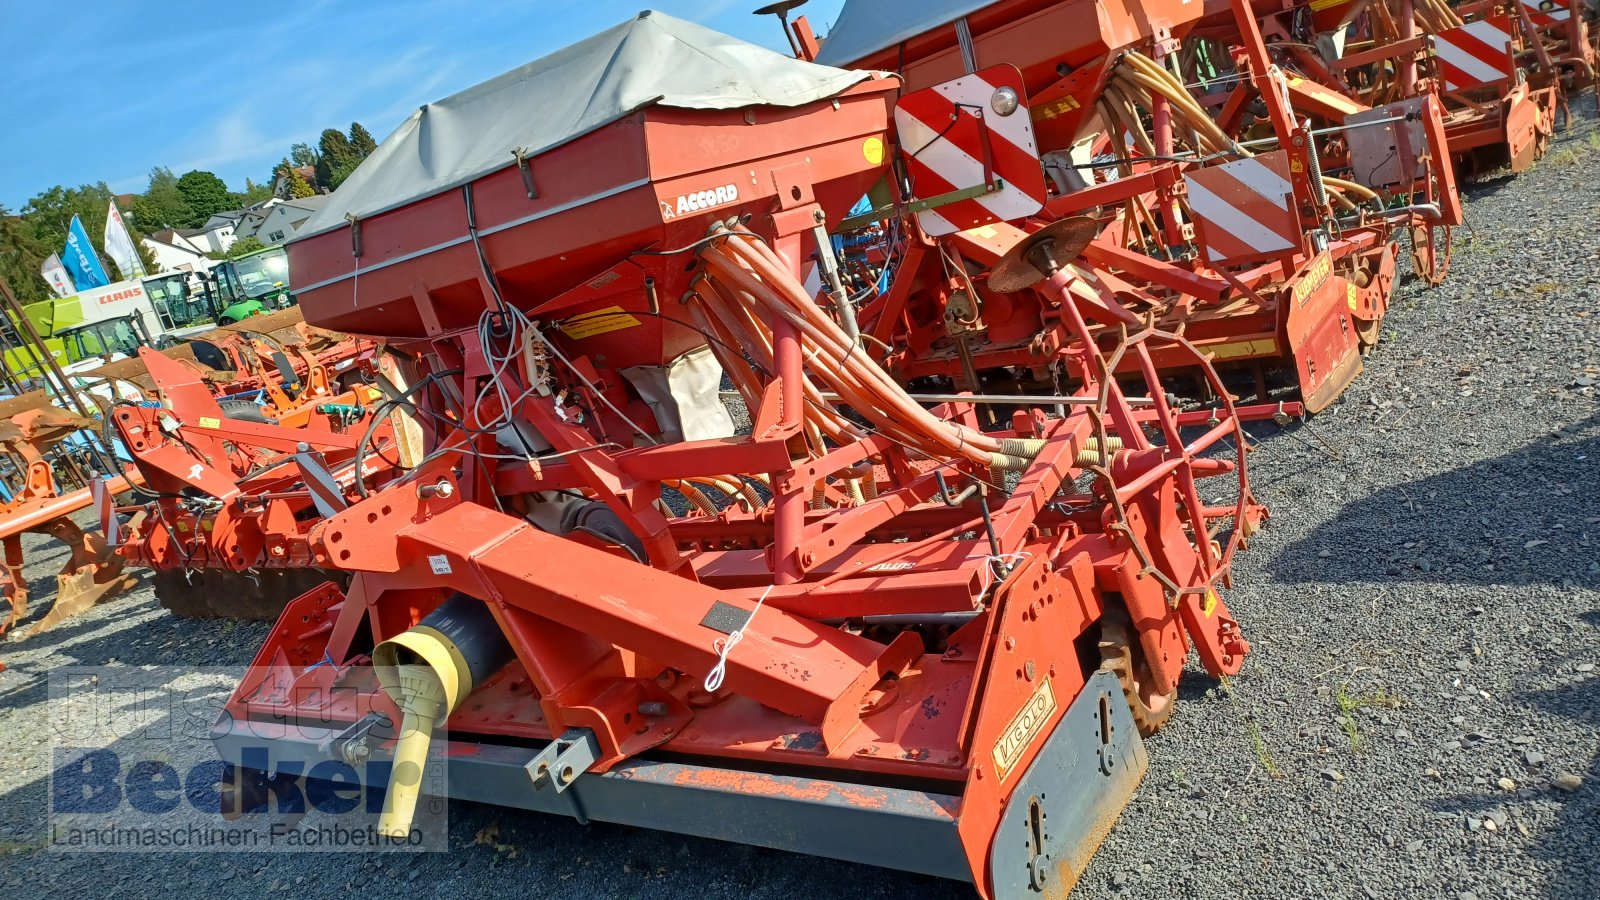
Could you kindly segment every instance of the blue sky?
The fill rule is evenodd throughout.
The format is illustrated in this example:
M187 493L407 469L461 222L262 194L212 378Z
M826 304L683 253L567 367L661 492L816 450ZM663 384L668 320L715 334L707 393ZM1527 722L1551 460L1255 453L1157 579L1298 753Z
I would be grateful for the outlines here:
M361 121L380 141L417 106L443 97L653 8L774 48L787 49L775 19L750 14L767 0L655 0L383 0L288 0L245 4L173 0L151 3L116 0L77 0L65 16L61 6L29 0L0 0L0 120L7 134L0 142L0 202L14 212L33 196L57 184L72 186L104 180L118 193L143 191L151 167L212 170L238 191L248 176L261 182L294 142L315 143L322 129ZM802 10L821 33L834 21L844 0L813 0Z

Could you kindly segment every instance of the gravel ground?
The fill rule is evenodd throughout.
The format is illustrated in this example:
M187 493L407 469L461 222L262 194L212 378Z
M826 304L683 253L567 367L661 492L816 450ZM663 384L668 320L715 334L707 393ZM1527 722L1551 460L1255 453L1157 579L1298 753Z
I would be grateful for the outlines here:
M1076 897L1588 898L1600 896L1600 497L1595 473L1600 457L1600 241L1593 223L1600 218L1600 134L1588 99L1575 127L1532 172L1468 189L1473 237L1459 242L1450 282L1437 290L1401 289L1382 345L1344 400L1310 425L1260 429L1253 482L1276 516L1241 563L1232 603L1256 649L1243 673L1224 686L1191 675L1173 724L1148 744L1152 765L1142 788L1080 883ZM68 855L42 850L48 767L46 670L72 664L244 665L262 639L265 625L171 620L145 588L45 636L0 647L0 818L0 894L193 898L337 894L399 888L419 896L480 896L514 882L538 897L968 897L953 883L733 845L460 803L451 806L451 854ZM52 572L64 553L43 543L32 546L29 574Z

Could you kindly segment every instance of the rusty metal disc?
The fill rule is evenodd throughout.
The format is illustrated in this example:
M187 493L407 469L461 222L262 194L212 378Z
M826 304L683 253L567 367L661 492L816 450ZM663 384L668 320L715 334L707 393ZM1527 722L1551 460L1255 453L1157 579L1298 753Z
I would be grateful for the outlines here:
M1075 216L1057 221L1026 237L1013 246L988 274L988 284L991 290L1005 292L1024 290L1044 280L1054 269L1058 269L1074 261L1095 237L1098 230L1098 221L1091 216ZM1054 266L1049 270L1043 270L1036 264L1043 253Z

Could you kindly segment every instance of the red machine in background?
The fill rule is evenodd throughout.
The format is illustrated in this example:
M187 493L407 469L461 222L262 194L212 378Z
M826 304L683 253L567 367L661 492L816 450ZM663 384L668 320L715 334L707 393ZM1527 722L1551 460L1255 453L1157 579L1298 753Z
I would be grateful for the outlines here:
M27 613L29 597L21 538L26 533L48 534L67 546L70 554L57 578L57 589L51 609L29 632L36 635L134 586L135 580L124 572L124 562L112 552L103 535L85 531L71 518L74 513L90 507L97 498L125 492L140 479L133 469L102 481L97 474L83 473L91 482L75 490L63 491L51 461L45 456L49 449L76 433L97 428L98 423L66 412L55 406L43 406L0 421L0 445L22 474L22 481L8 502L0 505L0 543L4 550L4 597L9 603L9 615L0 624L0 639L5 638Z
M924 17L919 4L848 4L819 59L902 71L908 91L896 116L897 179L876 214L917 211L917 225L893 236L881 270L870 270L855 285L887 282L862 312L863 329L902 380L935 375L978 391L981 371L1003 369L1028 385L1070 389L1049 367L1062 333L1049 303L991 268L1021 236L1053 228L1074 233L1076 251L1062 260L1134 309L1127 322L1147 313L1221 362L1251 368L1258 407L1252 414L1281 414L1283 394L1268 388L1264 365L1287 365L1297 397L1313 413L1333 402L1361 369L1361 352L1375 344L1395 278L1395 240L1415 227L1431 249L1433 232L1462 222L1437 104L1425 100L1375 111L1349 103L1330 114L1329 92L1291 91L1302 79L1279 68L1245 2L1234 3L1225 49L1238 76L1215 120L1173 71L1183 38L1201 24L1203 9L1178 2L1131 7L1014 1L955 5ZM1359 163L1349 179L1326 173L1320 154L1330 130L1370 132L1343 154ZM1432 279L1443 278L1443 264L1419 252L1419 269ZM1316 129L1301 105L1338 120L1333 128ZM1259 104L1266 137L1250 129L1244 111ZM1157 367L1181 375L1186 359L1156 355ZM1022 139L1007 139L1008 118L1021 108ZM923 98L943 111L906 116ZM1276 144L1258 158L1246 147ZM918 23L911 35L898 22Z
M856 346L852 320L820 309L800 277L858 198L884 176L896 80L790 60L654 12L420 111L360 167L288 247L308 322L385 340L397 357L364 436L353 443L270 425L205 425L207 396L169 389L171 412L120 407L115 418L153 488L255 511L261 544L225 541L207 564L237 567L275 554L351 575L348 589L325 584L290 603L215 728L217 750L235 764L263 746L273 761L394 757L382 829L407 835L434 724L447 722L451 796L691 833L969 880L985 898L1067 893L1147 766L1141 737L1168 720L1191 646L1211 675L1237 672L1250 648L1223 600L1233 557L1266 515L1249 492L1241 422L1209 363L1194 345L1072 265L1076 236L1043 228L997 249L993 269L1025 283L1010 293L1047 302L1063 325L1053 355L1077 393L982 431L972 402L920 405ZM1196 416L1169 407L1156 359L1181 359L1220 395L1216 409ZM230 472L197 460L267 448L283 453L269 480L257 461ZM738 435L717 394L726 376L750 413L750 431Z
M1516 14L1525 35L1537 36L1531 51L1542 64L1555 68L1569 93L1596 86L1600 76L1600 34L1596 33L1595 23L1600 20L1600 6L1586 0L1520 0Z
M286 409L219 397L195 370L148 349L140 351L161 404L118 404L108 415L157 499L136 507L120 556L155 571L155 594L162 604L178 616L275 620L288 600L330 579L329 573L314 569L306 537L313 516L334 511L316 492L337 494L355 478L349 463L363 444L394 444L392 422L377 419L373 411L383 395L370 385L359 383L349 391L333 394L320 374ZM389 458L378 454L366 461L368 475L388 469L394 450ZM285 492L284 488L305 483L310 477L317 491ZM323 368L313 360L312 373Z
M1444 100L1450 152L1459 178L1468 178L1505 167L1519 173L1544 155L1554 128L1557 108L1566 87L1576 85L1570 70L1564 75L1531 25L1526 8L1513 0L1485 0L1453 6L1437 0L1392 0L1388 2L1335 4L1308 18L1284 17L1284 40L1314 43L1327 69L1328 84L1375 106L1433 94ZM1347 36L1353 30L1361 40Z

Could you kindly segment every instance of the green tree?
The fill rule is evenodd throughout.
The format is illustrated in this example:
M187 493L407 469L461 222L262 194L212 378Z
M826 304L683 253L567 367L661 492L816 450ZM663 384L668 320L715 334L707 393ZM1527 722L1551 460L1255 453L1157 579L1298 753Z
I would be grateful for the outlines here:
M28 239L15 242L17 259L11 260L12 252L5 255L19 273L33 272L32 278L13 288L26 293L30 299L42 299L51 295L38 273L39 265L52 252L61 252L73 215L78 216L107 274L131 277L136 273L121 273L103 251L103 235L107 212L113 193L104 182L73 188L55 186L32 198L24 207L13 228L20 228ZM156 268L152 254L143 244L144 231L138 224L124 220L147 272L153 272ZM5 250L14 249L7 243ZM36 289L31 282L39 282Z
M0 275L16 294L19 300L24 303L47 299L53 295L40 273L42 263L54 249L37 235L26 219L0 206Z
M254 236L246 236L235 241L225 252L206 254L214 259L233 259L265 248L264 244Z
M178 187L178 178L166 167L157 167L151 170L147 190L133 204L127 212L130 220L146 233L163 229L186 227L193 215L183 194Z
M63 242L73 216L78 215L95 248L99 251L108 207L113 194L104 181L93 185L82 185L76 188L55 186L33 197L23 208L21 213L37 236L51 243Z
M315 191L309 183L296 170L290 170L287 185L288 199L297 199L314 196Z
M284 161L293 160L293 167L316 166L319 160L318 153L305 143L296 143L291 146L290 157Z
M358 122L353 122L350 129L349 136L350 144L363 160L376 149L377 145L372 135Z
M113 194L105 182L73 188L55 186L33 197L22 209L22 217L33 235L46 248L44 255L62 250L74 214L78 216L91 244L108 276L117 270L103 251L103 235L107 212ZM142 235L133 233L136 245Z
M327 129L322 132L319 141L320 157L315 167L318 182L329 189L335 188L360 163L360 156L352 146L345 134L336 129Z
M213 173L204 171L190 171L177 180L177 188L189 206L190 215L184 227L201 227L213 214L235 208L237 197L231 193L224 182Z
M268 199L273 196L271 184L259 184L246 177L246 189L240 199L244 205L252 205Z

